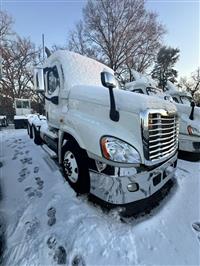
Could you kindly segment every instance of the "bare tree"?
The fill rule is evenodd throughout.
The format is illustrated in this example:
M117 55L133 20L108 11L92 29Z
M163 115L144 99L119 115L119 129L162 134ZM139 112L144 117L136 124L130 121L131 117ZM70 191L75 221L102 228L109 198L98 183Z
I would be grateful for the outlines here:
M12 17L5 12L0 10L0 48L15 34L12 28L14 22Z
M182 78L180 78L179 85L181 87L191 93L191 94L198 106L200 106L200 68L198 67L192 74L191 72L191 76L188 80L186 77Z
M76 25L75 30L70 33L69 49L94 58L105 63L120 75L128 71L129 79L131 79L131 75L129 73L131 68L135 68L136 70L143 71L151 64L160 46L160 40L165 32L164 28L157 20L157 15L154 13L146 11L143 0L103 0L95 1L89 0L83 10L83 21L81 21Z
M34 62L35 62L38 51L36 51L34 46L29 39L21 38L18 36L16 40L12 40L9 44L4 45L2 50L3 66L3 77L1 81L2 88L1 93L5 95L9 95L14 101L14 98L30 98L32 91L32 70Z

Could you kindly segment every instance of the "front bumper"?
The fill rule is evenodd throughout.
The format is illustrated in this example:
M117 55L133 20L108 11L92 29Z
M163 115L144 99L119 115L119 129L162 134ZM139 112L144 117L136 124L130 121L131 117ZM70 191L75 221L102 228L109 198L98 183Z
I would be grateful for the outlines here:
M14 119L14 123L15 129L27 128L27 122L28 120L24 118L25 119Z
M148 199L152 195L161 189L173 176L176 168L177 158L177 154L162 164L151 170L146 170L139 172L137 168L118 168L115 175L107 175L97 172L90 170L90 193L100 199L106 202L117 205L123 205L144 199ZM137 190L133 192L129 191L130 184L137 184Z
M187 135L180 134L179 137L179 149L180 151L184 151L196 153L200 153L200 137Z

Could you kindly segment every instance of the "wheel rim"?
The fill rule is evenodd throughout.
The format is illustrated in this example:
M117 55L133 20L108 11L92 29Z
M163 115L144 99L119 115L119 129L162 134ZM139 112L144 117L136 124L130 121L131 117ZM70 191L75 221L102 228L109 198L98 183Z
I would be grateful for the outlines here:
M78 167L77 162L74 155L71 151L67 151L64 156L64 162L63 160L64 170L67 176L72 183L76 183L78 180L78 175L79 175L78 171Z

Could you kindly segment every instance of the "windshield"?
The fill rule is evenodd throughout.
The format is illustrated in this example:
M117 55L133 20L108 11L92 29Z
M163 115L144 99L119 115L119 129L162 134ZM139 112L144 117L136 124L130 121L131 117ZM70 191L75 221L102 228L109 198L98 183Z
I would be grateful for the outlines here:
M16 108L22 109L21 108L25 109L29 109L30 107L29 101L24 101L16 100Z
M160 93L160 91L156 88L151 87L147 87L146 90L148 95L155 95Z
M180 97L182 104L191 105L192 99L191 97L185 96L180 96Z

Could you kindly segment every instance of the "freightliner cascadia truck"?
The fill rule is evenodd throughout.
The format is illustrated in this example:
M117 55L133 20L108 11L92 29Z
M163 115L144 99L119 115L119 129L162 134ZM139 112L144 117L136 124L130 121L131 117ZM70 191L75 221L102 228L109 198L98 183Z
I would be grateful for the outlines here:
M200 156L200 108L195 105L193 100L191 96L188 92L182 90L178 90L174 84L169 81L167 82L166 91L164 92L158 88L157 83L153 79L148 76L146 76L135 71L132 71L135 80L126 84L124 89L130 91L160 98L173 102L176 106L179 118L180 129L179 130L179 150L185 152L191 153L192 157L199 160Z
M62 168L66 179L74 190L78 193L89 193L109 204L121 206L141 201L148 203L151 197L162 188L174 175L177 162L178 136L178 122L176 108L172 103L156 98L138 94L133 97L133 93L120 89L112 69L94 60L69 51L57 51L48 57L44 65L35 69L35 89L44 96L47 122L32 124L34 131L34 140L36 144L44 144L55 153Z

